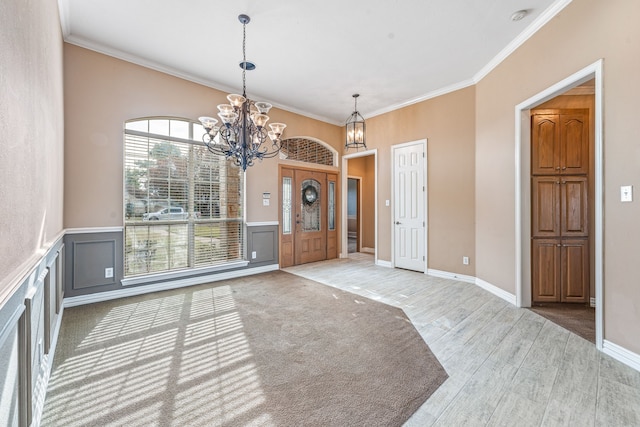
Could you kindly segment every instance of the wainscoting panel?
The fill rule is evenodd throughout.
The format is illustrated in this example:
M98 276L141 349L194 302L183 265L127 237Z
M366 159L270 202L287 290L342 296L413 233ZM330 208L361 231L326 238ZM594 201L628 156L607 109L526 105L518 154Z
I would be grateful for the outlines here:
M20 353L18 329L18 323L24 311L24 305L20 304L13 313L9 315L0 331L0 382L3 386L0 396L0 425L5 426L10 426L19 425L20 417L20 399L18 399L20 392Z
M93 241L75 241L73 244L73 257L74 261L73 280L73 289L80 289L90 287L95 287L116 284L115 275L112 270L111 277L106 277L105 271L108 267L115 271L116 249L116 239L111 240Z
M121 288L120 282L123 277L123 232L119 230L108 229L104 233L98 229L85 232L67 233L64 238L65 248L70 248L65 259L65 281L66 285L63 292L65 296L74 296L119 289ZM105 271L108 267L113 269L113 277L105 277Z
M98 294L103 294L107 298L119 295L137 294L214 281L217 274L222 277L247 276L249 269L258 274L266 268L270 271L278 268L278 222L246 223L247 247L246 259L225 264L141 275L123 277L124 267L124 233L122 229L104 228L68 230L64 238L64 248L71 248L65 257L64 271L56 274L63 274L66 284L64 290L65 303L73 301L100 301ZM114 268L113 278L105 278L105 268ZM140 288L147 287L148 291L137 290L132 292L133 287ZM252 258L253 251L257 257Z
M247 225L247 238L248 250L247 256L252 267L278 263L278 225L267 225L251 226Z
M57 307L57 289L62 286L59 266L63 263L61 259L63 238L61 234L46 250L24 276L15 278L15 290L0 306L0 382L2 389L0 396L0 426L38 426L40 421L54 352L63 311L62 306Z

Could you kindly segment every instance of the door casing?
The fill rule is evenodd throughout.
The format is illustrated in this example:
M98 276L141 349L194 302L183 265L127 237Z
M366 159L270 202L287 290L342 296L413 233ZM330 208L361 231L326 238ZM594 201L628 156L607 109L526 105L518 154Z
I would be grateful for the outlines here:
M604 285L603 270L603 103L602 95L603 81L603 60L599 60L517 105L515 109L515 179L516 183L515 218L516 306L521 307L531 307L531 228L530 151L531 147L530 128L530 110L543 103L591 79L595 79L595 103L594 126L595 130L594 165L594 214L593 219L595 223L593 241L595 248L594 260L596 315L596 347L601 351L603 347L603 289Z
M374 241L375 245L374 252L374 263L379 265L378 254L378 172L377 149L368 150L344 155L342 158L342 162L341 206L346 207L341 210L341 250L339 258L348 258L348 213L346 208L347 204L348 182L348 163L349 159L368 156L374 156L374 163L375 167L374 174L374 204L375 208L374 217L374 228L375 232Z

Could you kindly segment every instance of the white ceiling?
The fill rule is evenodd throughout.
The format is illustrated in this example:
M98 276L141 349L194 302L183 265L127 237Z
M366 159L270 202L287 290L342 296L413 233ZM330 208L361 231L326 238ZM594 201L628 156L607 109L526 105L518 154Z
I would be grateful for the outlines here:
M359 93L358 110L366 118L475 83L572 0L272 0L268 1L246 0L59 0L64 38L68 42L121 58L229 92L240 92L242 84L242 72L238 65L242 58L242 25L237 18L242 12L252 18L247 27L247 59L257 65L256 71L247 72L247 93L253 100L266 100L279 107L336 124L342 124L353 110L352 94ZM514 22L510 18L514 12L522 9L530 11L522 21ZM212 111L202 111L203 116L217 113L212 104Z

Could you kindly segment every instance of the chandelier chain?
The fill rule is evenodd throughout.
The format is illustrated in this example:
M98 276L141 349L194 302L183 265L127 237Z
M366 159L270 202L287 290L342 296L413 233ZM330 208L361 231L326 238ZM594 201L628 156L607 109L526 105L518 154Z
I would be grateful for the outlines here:
M243 84L243 96L247 97L246 96L246 70L247 66L246 57L246 23L243 23L243 43L242 47L243 53L243 61L242 65L243 70L242 74Z

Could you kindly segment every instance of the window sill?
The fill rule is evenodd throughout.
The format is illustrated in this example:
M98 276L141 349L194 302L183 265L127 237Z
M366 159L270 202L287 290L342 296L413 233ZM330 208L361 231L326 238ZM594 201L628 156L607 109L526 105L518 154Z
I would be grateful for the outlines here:
M122 279L121 281L122 287L131 286L160 281L166 281L191 277L238 268L242 268L249 265L249 261L242 260L244 261L236 261L220 265L206 267L202 267L190 269L186 269L162 273L149 274L140 276L134 276Z

